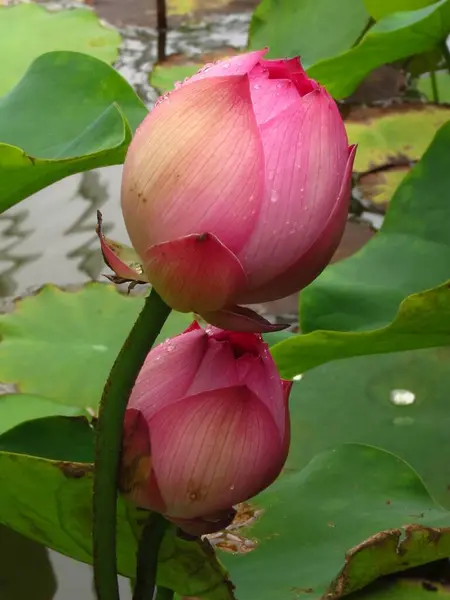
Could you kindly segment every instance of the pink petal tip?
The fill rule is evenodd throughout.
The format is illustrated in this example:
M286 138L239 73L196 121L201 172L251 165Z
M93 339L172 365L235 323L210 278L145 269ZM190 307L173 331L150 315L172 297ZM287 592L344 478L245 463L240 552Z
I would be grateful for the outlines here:
M177 239L152 246L147 251L145 257L145 267L151 283L166 302L173 308L182 312L194 311L201 314L205 311L215 311L224 306L235 293L246 286L246 276L239 260L214 234L206 233L188 235Z
M104 260L108 267L115 273L116 277L111 279L120 283L128 281L133 281L139 283L147 283L143 270L138 261L139 258L132 248L129 248L104 236L102 229L102 213L97 210L97 221L96 232L100 241L101 249ZM127 254L129 258L134 259L129 261L137 267L133 269L129 264L120 258L120 254Z

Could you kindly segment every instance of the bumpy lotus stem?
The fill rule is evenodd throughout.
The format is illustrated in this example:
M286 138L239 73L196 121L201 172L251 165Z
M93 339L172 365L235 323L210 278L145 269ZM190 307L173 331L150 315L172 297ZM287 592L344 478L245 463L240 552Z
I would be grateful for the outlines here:
M123 423L127 402L138 374L148 353L160 332L171 310L153 289L145 302L144 307L123 346L113 366L103 391L97 424L95 473L94 480L93 514L93 542L94 576L98 600L120 600L117 576L116 532L118 476Z

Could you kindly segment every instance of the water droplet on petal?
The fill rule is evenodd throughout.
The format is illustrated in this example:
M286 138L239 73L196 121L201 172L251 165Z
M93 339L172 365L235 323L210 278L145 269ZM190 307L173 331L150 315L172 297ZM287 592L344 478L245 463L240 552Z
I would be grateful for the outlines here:
M228 62L224 62L226 63L222 63L224 64L222 65L224 69L228 69L230 67L230 63Z
M416 398L414 393L408 390L402 389L395 389L391 390L389 398L391 403L397 406L407 406L411 405L415 402Z
M155 107L159 105L163 102L168 102L169 97L169 93L167 93L159 97L155 103Z
M259 84L254 84L253 87L254 90L258 90L261 89L261 85Z
M275 203L278 201L278 192L274 190L272 190L270 197L270 202Z

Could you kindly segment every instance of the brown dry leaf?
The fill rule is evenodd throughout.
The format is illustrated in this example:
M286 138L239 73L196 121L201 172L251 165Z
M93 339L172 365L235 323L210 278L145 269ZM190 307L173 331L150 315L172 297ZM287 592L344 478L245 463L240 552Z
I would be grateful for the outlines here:
M237 513L232 523L224 530L211 534L205 536L213 547L217 548L225 552L236 554L245 554L254 550L257 546L257 542L240 534L240 530L251 525L254 521L260 517L263 511L252 506L251 504L244 502L236 506Z
M371 202L379 208L385 210L395 191L405 177L409 172L410 166L396 166L383 169L376 170L362 174L359 179L358 186L362 193L364 198Z

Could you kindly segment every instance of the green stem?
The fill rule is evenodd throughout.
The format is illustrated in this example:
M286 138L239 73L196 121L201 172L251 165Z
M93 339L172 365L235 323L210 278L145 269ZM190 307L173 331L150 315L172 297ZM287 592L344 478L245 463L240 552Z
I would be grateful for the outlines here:
M437 81L436 75L436 71L432 70L430 73L430 79L431 83L432 93L433 102L435 103L439 103L439 97Z
M450 52L446 42L445 40L442 45L442 51L446 62L446 66L449 73L450 73Z
M120 352L112 368L103 392L97 424L96 447L96 457L94 477L93 514L93 552L94 578L98 600L120 600L117 577L116 532L118 474L123 423L127 402L136 379L146 357L162 328L171 310L153 289L146 300L143 308Z
M353 47L357 46L359 44L366 34L372 27L375 23L375 19L369 18L364 28L355 42L354 41Z
M156 592L155 600L172 600L174 596L174 591L168 588L158 586Z
M170 525L161 515L155 513L150 515L142 533L139 543L137 562L136 582L133 595L133 600L153 600L155 590L159 549L167 527Z

